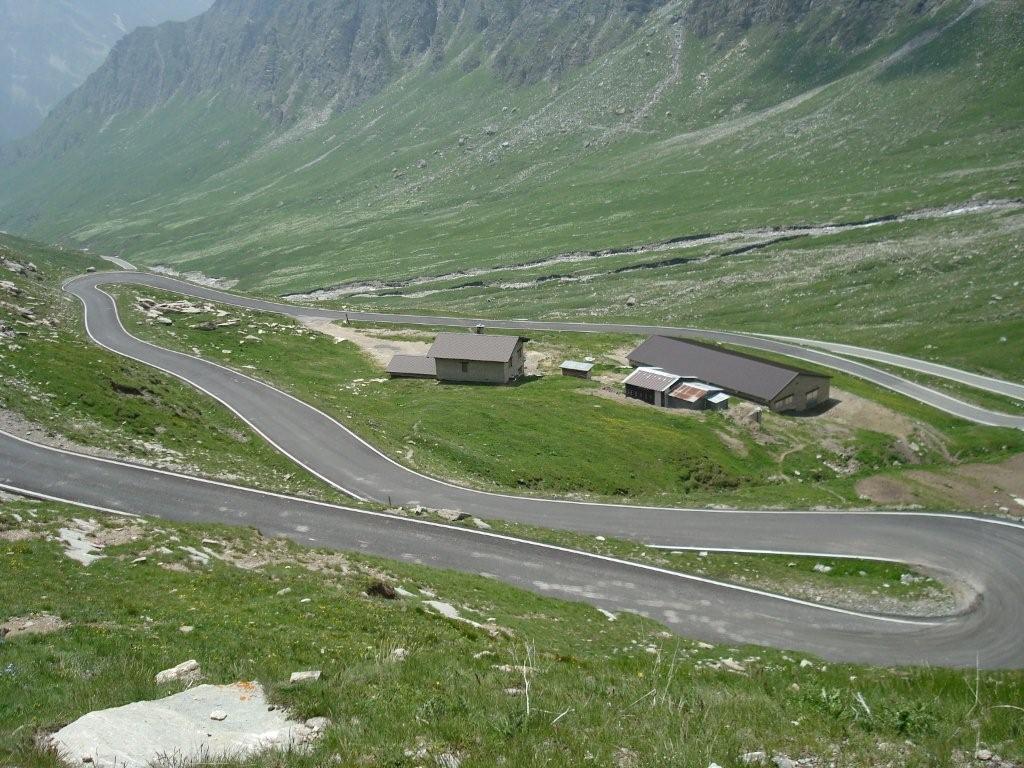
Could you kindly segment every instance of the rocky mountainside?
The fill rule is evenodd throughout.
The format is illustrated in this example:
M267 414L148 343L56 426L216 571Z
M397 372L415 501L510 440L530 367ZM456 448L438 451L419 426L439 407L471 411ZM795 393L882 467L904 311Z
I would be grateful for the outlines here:
M696 233L857 220L982 197L1017 197L1024 106L1016 94L1024 84L1024 0L443 0L219 0L198 19L139 30L117 43L105 64L54 111L37 133L1 152L0 227L31 236L110 251L140 263L172 265L283 291L326 287L349 280L405 278L426 272L446 274L592 249L626 247Z
M483 67L513 86L528 86L543 80L554 81L620 46L656 11L700 37L731 42L754 26L765 25L794 30L819 53L825 47L843 53L875 41L887 26L929 14L941 0L906 0L890 3L845 3L834 0L695 0L691 3L668 0L319 0L299 6L274 0L219 0L207 13L188 22L141 30L119 42L102 68L63 105L50 124L58 125L85 111L101 119L125 110L150 108L174 97L218 93L242 100L276 125L287 125L311 112L336 114L379 93L388 84L418 68L454 62L463 73Z
M59 2L55 0L0 0L0 143L26 135L39 125L52 106L84 82L87 76L102 64L108 52L116 41L137 27L190 18L208 9L213 0L84 0L80 2Z
M117 44L105 65L64 106L55 123L86 109L99 116L161 104L172 96L224 92L255 106L260 113L279 123L295 119L305 108L338 112L379 92L384 86L418 66L456 58L464 71L485 65L509 81L519 85L559 76L570 68L586 64L598 54L616 47L654 7L666 4L665 0L490 0L318 0L300 5L272 0L219 0L208 13L187 23L142 30Z

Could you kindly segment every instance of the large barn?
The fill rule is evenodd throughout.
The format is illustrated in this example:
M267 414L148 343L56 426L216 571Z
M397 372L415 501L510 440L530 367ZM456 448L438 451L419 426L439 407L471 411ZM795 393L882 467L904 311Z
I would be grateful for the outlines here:
M702 343L662 336L653 336L628 355L630 364L637 368L656 368L684 379L698 380L719 387L727 393L767 406L774 412L803 412L830 400L830 377L820 374Z

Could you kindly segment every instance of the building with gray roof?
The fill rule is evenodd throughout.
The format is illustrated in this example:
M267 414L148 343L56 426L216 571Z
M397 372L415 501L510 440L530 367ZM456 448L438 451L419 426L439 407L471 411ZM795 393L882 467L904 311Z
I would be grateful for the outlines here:
M768 407L774 411L802 412L828 401L830 397L830 377L817 373L721 348L713 345L663 336L654 336L643 343L628 356L630 364L638 368L655 367L684 379L691 379L709 383L728 393Z
M517 336L477 333L442 333L438 335L426 356L395 355L388 367L388 373L395 378L436 378L441 381L452 382L506 384L523 377L525 368L525 357L524 346L527 339Z

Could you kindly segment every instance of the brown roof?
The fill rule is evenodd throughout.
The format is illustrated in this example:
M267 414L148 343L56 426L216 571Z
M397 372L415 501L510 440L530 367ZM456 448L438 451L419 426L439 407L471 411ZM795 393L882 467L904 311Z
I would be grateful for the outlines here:
M711 393L707 390L691 386L684 384L678 387L670 393L670 397L690 403L697 403Z
M803 375L819 378L830 378L824 375L706 344L662 336L654 336L647 340L628 356L633 365L658 367L681 377L698 379L756 401L771 402L797 377Z
M523 339L517 336L462 333L440 333L428 353L428 357L466 361L499 362L505 363L510 361L517 346Z
M426 356L404 355L394 355L387 368L387 372L392 376L405 377L436 377L435 359Z

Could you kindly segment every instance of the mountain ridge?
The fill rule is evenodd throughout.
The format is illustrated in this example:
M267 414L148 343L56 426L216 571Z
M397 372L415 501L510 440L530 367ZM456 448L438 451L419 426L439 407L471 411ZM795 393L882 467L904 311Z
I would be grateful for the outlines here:
M107 53L117 40L140 26L154 25L170 19L184 19L208 9L212 0L93 0L87 3L73 3L39 0L29 3L19 0L0 0L0 143L27 135L38 126L51 108L84 81L89 74L102 64Z
M575 15L560 27L565 5L523 0L517 30L541 24L548 34L525 39L507 23L474 21L487 1L450 3L439 27L435 11L443 6L421 0L396 11L385 59L405 64L361 70L362 44L347 43L351 56L332 69L313 72L298 52L266 75L267 50L286 48L271 5L252 0L222 0L203 19L160 34L173 38L229 9L256 8L279 41L268 49L254 32L244 39L252 61L229 72L211 52L208 66L264 95L262 100L192 75L190 87L166 56L167 93L141 78L137 106L89 101L104 81L102 72L65 104L62 113L6 161L12 183L0 191L0 227L72 245L103 249L143 265L161 265L240 280L241 286L293 293L367 278L386 280L527 262L560 253L623 247L693 233L857 220L967 201L1020 197L1013 145L1020 132L1021 103L1010 96L1021 79L1021 0L844 4L830 0L728 2L709 27L709 4L700 0L639 6L617 0L574 0L572 8L604 8L604 16ZM550 43L583 23L596 41L608 39L608 19L622 42L581 65L564 65L565 46ZM432 11L431 22L411 21L409 8ZM308 7L334 8L337 0L315 0ZM516 61L534 66L525 80Z

